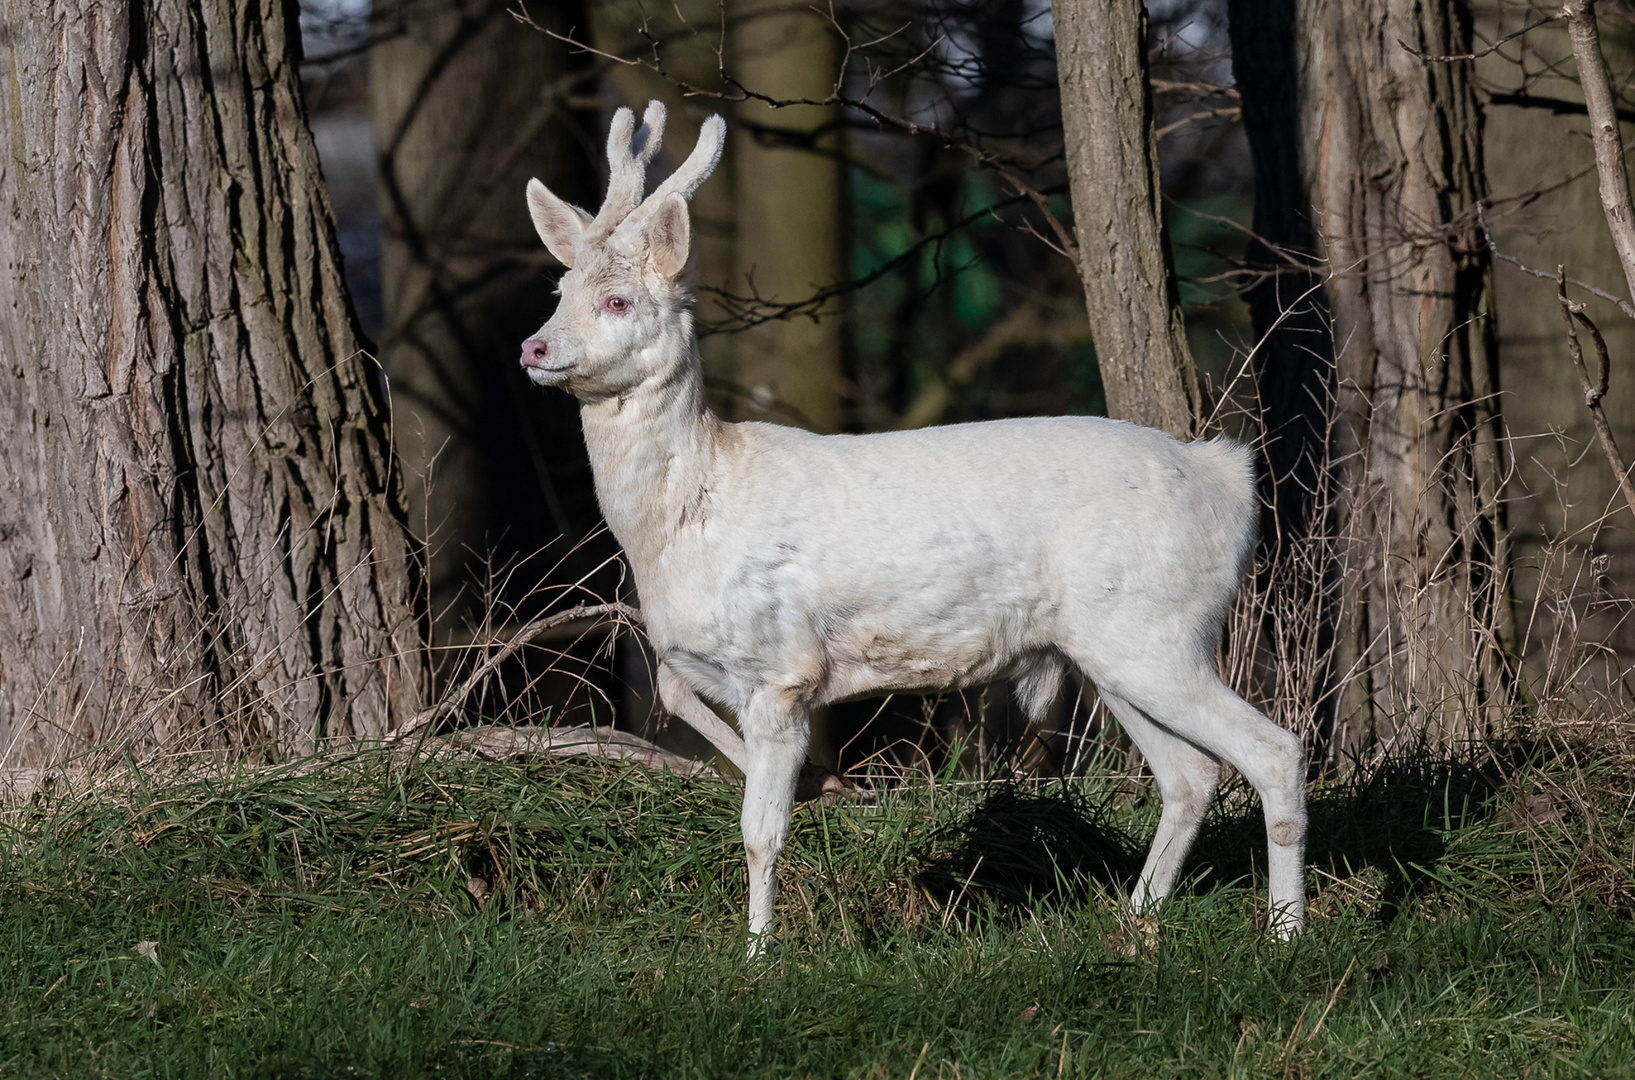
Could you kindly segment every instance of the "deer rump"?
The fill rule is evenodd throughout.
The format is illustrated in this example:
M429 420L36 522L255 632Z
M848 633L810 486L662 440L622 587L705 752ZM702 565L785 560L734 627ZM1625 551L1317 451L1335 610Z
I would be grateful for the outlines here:
M648 609L653 645L698 691L733 710L770 683L810 707L882 693L957 689L1012 676L1030 716L1050 704L1060 686L1066 654L1112 694L1172 650L1211 654L1253 538L1253 482L1246 449L1230 442L1179 443L1160 432L1100 417L996 421L875 435L821 436L767 424L724 425L714 484L665 544L656 576L682 586Z

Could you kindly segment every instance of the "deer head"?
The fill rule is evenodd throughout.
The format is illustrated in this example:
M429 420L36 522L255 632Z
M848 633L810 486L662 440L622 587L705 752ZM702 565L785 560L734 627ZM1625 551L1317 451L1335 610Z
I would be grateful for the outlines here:
M560 282L557 312L522 346L521 365L537 385L561 387L588 402L621 395L649 380L669 378L678 364L689 363L692 355L691 298L687 280L691 242L687 201L714 169L724 144L725 124L718 115L705 120L696 146L683 164L646 199L642 199L646 167L660 147L666 115L663 105L654 100L646 108L641 128L632 135L633 113L624 107L616 112L607 143L610 177L606 200L595 216L558 198L536 179L529 181L526 195L534 224L549 252L569 269Z

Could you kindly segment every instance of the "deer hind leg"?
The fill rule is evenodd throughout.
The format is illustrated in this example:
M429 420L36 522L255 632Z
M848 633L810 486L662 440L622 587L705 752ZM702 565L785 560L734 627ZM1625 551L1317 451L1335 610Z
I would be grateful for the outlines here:
M1161 817L1145 863L1129 900L1136 913L1145 913L1156 907L1171 891L1215 793L1220 773L1220 759L1157 725L1130 702L1102 691L1100 696L1144 756L1158 784L1162 801Z
M808 711L777 691L766 691L753 696L740 715L747 760L741 824L749 875L749 954L753 957L763 954L771 943L776 883L775 874L776 859L787 838L795 792L809 742Z
M1210 666L1199 660L1191 664L1177 664L1175 678L1153 679L1138 688L1120 687L1128 702L1154 725L1204 753L1229 762L1239 770L1260 795L1267 825L1270 924L1278 937L1287 938L1302 928L1304 907L1304 854L1306 829L1304 748L1298 736L1277 726L1224 685ZM1167 818L1169 795L1165 792Z

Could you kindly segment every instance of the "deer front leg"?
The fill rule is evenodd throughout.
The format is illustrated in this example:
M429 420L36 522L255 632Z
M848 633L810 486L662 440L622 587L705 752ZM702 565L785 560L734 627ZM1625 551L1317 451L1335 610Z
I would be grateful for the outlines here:
M807 750L809 732L806 709L788 702L781 694L770 692L754 697L741 715L747 759L741 824L749 876L749 950L751 957L762 955L771 943L776 883L775 861L787 838L795 792Z
M748 752L738 734L705 703L669 664L661 662L658 673L658 690L664 707L704 737L742 773L748 774Z

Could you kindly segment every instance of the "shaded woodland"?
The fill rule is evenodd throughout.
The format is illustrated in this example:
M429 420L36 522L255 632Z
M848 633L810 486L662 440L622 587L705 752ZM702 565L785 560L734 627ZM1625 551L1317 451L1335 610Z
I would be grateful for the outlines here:
M9 370L0 533L13 582L0 609L0 764L37 766L79 753L222 745L279 755L400 726L537 620L572 607L636 601L597 510L573 399L528 386L515 349L551 313L558 268L537 241L521 194L529 176L582 203L603 190L602 139L614 109L662 99L678 133L719 111L731 131L722 170L693 198L700 333L712 403L723 416L853 433L1023 415L1108 414L1191 436L1253 441L1262 473L1261 548L1220 650L1230 683L1306 741L1318 768L1400 747L1514 735L1541 721L1586 730L1627 714L1628 580L1635 520L1599 442L1567 345L1555 268L1613 298L1571 285L1613 362L1603 407L1613 441L1635 449L1629 290L1608 225L1579 73L1559 9L1508 0L1173 0L1148 6L913 0L815 7L762 0L590 1L382 0L374 4L209 4L81 17L70 5L12 35L5 203L22 226L0 240L11 278L0 337ZM812 756L828 766L1059 773L1126 751L1089 683L1070 687L1049 730L1026 732L1006 688L838 706L816 720ZM630 623L593 616L540 629L437 718L440 724L612 724L688 754L703 744L655 705L649 654ZM1615 94L1627 90L1635 8L1594 4ZM74 26L64 57L42 52L57 24ZM84 104L95 121L75 131L62 118Z

